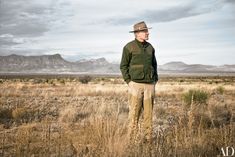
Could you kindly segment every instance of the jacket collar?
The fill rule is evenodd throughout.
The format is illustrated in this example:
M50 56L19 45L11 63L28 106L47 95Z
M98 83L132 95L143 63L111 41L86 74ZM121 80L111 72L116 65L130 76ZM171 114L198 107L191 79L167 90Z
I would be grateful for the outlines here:
M135 41L140 48L146 48L148 46L148 42L145 41L143 42L138 41L135 37Z

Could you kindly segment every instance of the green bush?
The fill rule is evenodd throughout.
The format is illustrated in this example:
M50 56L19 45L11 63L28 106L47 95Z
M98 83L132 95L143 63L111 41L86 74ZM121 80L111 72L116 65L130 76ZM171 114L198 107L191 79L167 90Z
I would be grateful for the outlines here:
M224 94L225 88L222 86L220 86L216 88L217 92L221 94Z
M183 101L188 105L190 105L192 102L193 99L193 103L200 104L206 104L207 101L209 97L208 93L202 90L198 90L192 89L187 92L183 94Z

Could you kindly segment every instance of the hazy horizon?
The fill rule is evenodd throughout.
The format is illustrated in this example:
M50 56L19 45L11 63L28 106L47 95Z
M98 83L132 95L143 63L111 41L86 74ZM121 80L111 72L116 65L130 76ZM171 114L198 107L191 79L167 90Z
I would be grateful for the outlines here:
M234 57L235 59L235 18L234 14L235 6L235 1L229 0L184 0L180 1L162 0L156 1L152 0L144 1L139 0L135 1L128 0L124 1L110 0L103 0L98 2L93 0L82 1L80 0L43 0L39 1L33 0L27 2L20 0L13 1L1 0L0 3L0 55L8 55L12 54L25 55L40 55L60 53L64 59L72 61L83 59L88 59L104 57L110 62L119 63L122 53L123 46L128 42L134 39L134 35L128 32L132 29L134 23L141 21L145 21L149 27L153 27L150 31L150 38L149 42L155 47L157 60L160 65L173 61L181 61L187 64L222 65L227 64L235 64Z

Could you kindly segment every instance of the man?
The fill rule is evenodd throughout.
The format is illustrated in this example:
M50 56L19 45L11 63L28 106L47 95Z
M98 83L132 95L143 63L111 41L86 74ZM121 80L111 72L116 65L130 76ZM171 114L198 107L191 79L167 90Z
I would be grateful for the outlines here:
M129 32L134 34L136 39L126 44L123 49L122 60L121 58L120 68L123 77L125 81L129 87L129 132L129 139L131 143L136 143L138 139L137 140L138 132L138 127L140 116L142 112L144 117L143 122L144 137L146 142L151 142L152 136L152 116L154 99L155 91L155 85L158 80L157 68L157 64L155 56L155 51L152 45L146 41L149 37L148 28L144 21L134 24L134 30Z

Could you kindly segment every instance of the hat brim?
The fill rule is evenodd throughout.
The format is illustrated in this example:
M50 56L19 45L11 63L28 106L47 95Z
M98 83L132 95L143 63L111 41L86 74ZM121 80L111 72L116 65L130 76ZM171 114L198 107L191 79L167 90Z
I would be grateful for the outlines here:
M146 28L139 30L129 31L129 33L134 33L146 30L151 29L153 28L151 27L147 28Z

